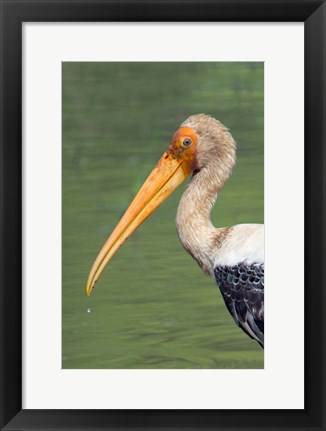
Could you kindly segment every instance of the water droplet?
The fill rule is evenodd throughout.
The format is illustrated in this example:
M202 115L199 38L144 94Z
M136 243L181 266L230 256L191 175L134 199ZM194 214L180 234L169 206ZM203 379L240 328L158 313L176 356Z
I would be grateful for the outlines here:
M91 313L91 308L88 308L87 311L87 313Z

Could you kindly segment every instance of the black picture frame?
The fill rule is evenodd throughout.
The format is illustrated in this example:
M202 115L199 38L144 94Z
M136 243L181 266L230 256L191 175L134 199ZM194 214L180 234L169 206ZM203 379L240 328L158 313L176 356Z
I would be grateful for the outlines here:
M326 308L324 256L325 250L325 77L326 6L324 1L316 0L220 0L149 1L71 0L63 1L1 0L1 203L1 244L0 251L1 273L1 349L0 430L26 430L41 429L62 430L77 429L138 430L142 429L153 430L197 430L201 429L236 430L266 429L271 430L325 430L326 383L325 362ZM304 22L305 32L305 258L305 408L301 410L255 410L255 399L252 400L252 410L22 410L22 177L22 23L27 22L93 22L97 21L199 21ZM235 396L246 396L245 388L235 388Z

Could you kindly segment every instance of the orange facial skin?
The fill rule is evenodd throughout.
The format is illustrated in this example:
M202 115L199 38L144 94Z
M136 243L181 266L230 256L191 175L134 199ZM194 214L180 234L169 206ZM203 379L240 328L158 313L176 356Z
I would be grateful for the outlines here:
M86 286L86 292L89 297L95 284L111 259L125 241L140 225L196 168L196 149L198 141L198 137L192 128L182 127L174 135L168 148L146 180L127 210L99 253L93 265L89 274Z
M196 169L196 154L198 139L197 135L193 129L188 127L181 128L174 134L169 146L168 151L177 159L183 160L184 169L190 170L190 173ZM188 147L183 144L186 139L190 139L191 143Z

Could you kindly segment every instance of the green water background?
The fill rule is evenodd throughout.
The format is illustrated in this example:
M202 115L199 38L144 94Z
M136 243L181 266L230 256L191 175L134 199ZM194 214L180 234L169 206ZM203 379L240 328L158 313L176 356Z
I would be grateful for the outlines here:
M226 309L215 281L205 276L195 262L183 249L176 234L175 215L184 184L147 220L121 248L104 273L90 298L85 296L85 281L95 257L145 179L165 150L175 130L191 114L204 112L213 116L229 127L238 145L237 163L233 174L220 195L212 214L213 223L217 226L228 226L240 223L263 223L263 108L264 86L263 63L62 63L62 339L62 368L263 368L263 350L237 327Z

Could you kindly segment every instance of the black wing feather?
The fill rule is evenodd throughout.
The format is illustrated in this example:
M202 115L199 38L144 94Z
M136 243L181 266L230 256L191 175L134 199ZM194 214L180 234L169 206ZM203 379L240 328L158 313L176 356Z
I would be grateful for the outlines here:
M254 264L250 265L242 264L231 266L217 266L214 270L215 278L223 297L225 303L230 313L240 328L252 338L256 340L264 348L264 264Z

